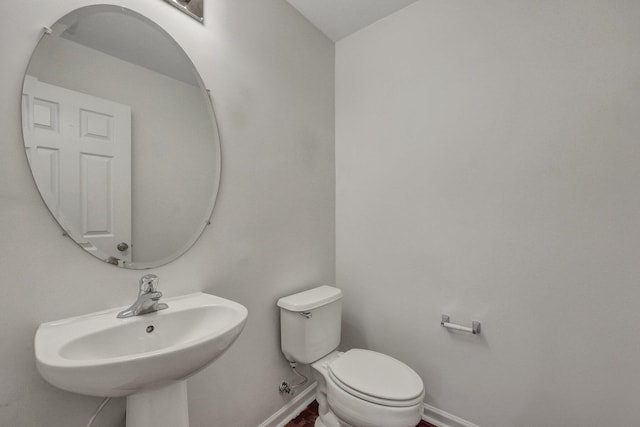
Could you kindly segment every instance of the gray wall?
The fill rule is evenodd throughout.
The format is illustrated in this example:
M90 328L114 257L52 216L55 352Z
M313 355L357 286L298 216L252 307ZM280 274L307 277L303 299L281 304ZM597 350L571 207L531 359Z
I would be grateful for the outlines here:
M112 2L139 11L166 29L187 51L213 94L222 140L223 168L220 192L211 227L185 256L166 266L151 270L161 277L160 287L167 297L201 290L241 302L250 312L246 329L231 349L213 365L189 381L191 421L193 426L256 426L286 403L276 390L280 380L291 375L279 348L278 316L274 303L279 297L320 283L335 281L333 98L334 46L283 0L210 0L205 7L204 27L161 1L134 0ZM141 272L121 270L94 259L65 238L43 204L32 181L22 146L20 119L20 98L22 77L43 25L50 25L71 9L92 3L85 0L57 2L34 0L5 7L0 18L0 50L3 55L0 80L0 275L2 321L0 325L0 425L27 427L85 425L100 400L60 391L45 383L35 370L32 340L38 323L126 304L133 300ZM124 402L122 398L110 404L96 426L122 426Z
M345 346L366 346L396 356L416 369L425 381L427 403L485 427L582 426L640 426L639 322L640 198L640 3L636 1L423 0L337 43L336 56L337 284L345 290ZM462 324L481 319L484 330L480 337L448 332L439 326L441 313Z

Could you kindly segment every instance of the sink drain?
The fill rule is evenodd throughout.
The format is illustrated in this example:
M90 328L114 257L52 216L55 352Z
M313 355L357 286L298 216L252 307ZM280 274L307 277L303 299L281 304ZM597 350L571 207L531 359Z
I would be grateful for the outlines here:
M149 333L153 332L155 328L153 327L155 326L151 325L146 327L146 332Z

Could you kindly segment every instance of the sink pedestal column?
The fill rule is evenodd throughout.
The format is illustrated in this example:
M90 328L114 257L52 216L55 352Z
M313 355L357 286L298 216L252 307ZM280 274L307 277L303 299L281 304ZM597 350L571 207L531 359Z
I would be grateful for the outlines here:
M187 392L186 379L160 388L147 390L131 395L127 397L126 418L126 427L189 427Z

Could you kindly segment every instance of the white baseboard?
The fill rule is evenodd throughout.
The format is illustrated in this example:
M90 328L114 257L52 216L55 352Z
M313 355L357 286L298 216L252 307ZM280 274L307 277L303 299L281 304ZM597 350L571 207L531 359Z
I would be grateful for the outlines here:
M423 414L422 419L438 427L479 427L477 425L439 409L425 403L423 409Z
M283 427L290 421L299 415L315 398L317 384L315 381L314 383L301 392L287 403L279 410L258 426L259 427Z
M288 402L280 409L266 420L257 427L283 427L289 422L299 415L315 398L317 384L315 382L308 387ZM463 419L432 406L425 403L423 406L423 412L422 419L438 427L479 427L479 426Z

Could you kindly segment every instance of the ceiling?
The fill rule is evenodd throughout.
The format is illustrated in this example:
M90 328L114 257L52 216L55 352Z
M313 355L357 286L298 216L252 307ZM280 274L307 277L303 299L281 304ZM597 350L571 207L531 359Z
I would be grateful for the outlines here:
M328 37L335 42L367 26L372 23L405 7L418 0L286 0L292 5Z
M93 6L89 8L79 9L63 17L53 26L54 34L66 39L128 62L145 68L197 87L198 83L192 64L177 43L159 27L151 21L131 11L115 6Z

